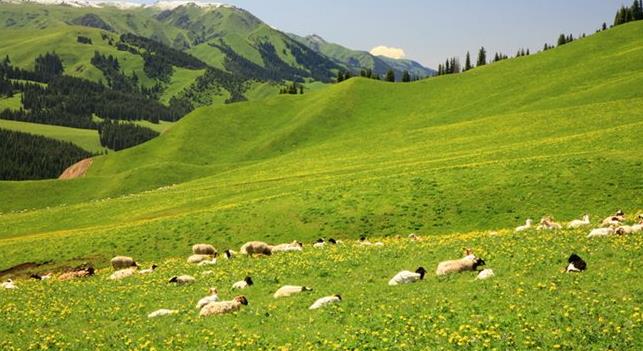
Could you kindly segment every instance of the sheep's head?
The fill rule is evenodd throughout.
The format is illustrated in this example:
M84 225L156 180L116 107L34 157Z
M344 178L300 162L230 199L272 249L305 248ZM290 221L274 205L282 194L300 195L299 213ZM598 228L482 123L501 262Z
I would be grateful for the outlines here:
M316 243L324 243L324 239L323 238L319 238L321 239L316 240Z
M337 244L337 241L333 238L331 238L327 241L332 244Z
M568 259L568 263L571 263L577 261L582 260L577 254L573 253L572 253Z
M169 281L169 283L176 283L178 281L178 277L176 276L172 277Z
M333 296L337 297L341 302L342 298L341 295L337 294Z
M253 285L254 283L251 277L249 276L248 276L244 278L244 281L249 285Z
M38 280L40 280L43 278L40 275L36 274L31 274L30 277L31 278Z
M226 249L224 253L226 257L227 258L229 259L232 258L232 254L230 250L228 249L227 251Z
M420 279L423 279L427 271L422 267L420 267L414 272L420 274Z
M90 276L95 274L95 270L94 268L90 266L90 267L87 268L86 271L89 276L90 274Z
M621 217L625 216L624 212L623 211L619 209L616 213L615 216L617 216Z
M158 265L154 264L151 266L152 271L153 270L154 270L158 268Z
M248 305L248 301L246 297L244 296L238 296L234 298L234 300L243 305Z
M313 289L312 288L303 286L301 290L302 292L309 291L313 291Z
M216 287L212 288L211 287L208 291L210 295L217 295L218 293L218 291Z
M475 258L474 261L473 266L473 270L477 270L478 267L486 265L486 262L481 258Z
M360 242L366 241L366 237L365 236L361 236L359 240L360 241L362 241Z
M526 220L526 224L530 226L531 225L533 224L533 220L529 218L529 219Z

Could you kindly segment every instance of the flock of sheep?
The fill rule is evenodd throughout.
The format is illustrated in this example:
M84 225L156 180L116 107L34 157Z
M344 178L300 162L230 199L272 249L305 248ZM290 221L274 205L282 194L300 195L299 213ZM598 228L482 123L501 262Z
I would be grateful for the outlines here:
M476 280L484 280L494 276L493 269L484 269L478 272L478 267L486 265L485 260L475 255L471 249L466 249L462 258L440 262L435 272L439 276L463 272L477 272ZM219 315L238 311L243 306L248 304L247 298L241 295L226 301L220 300L217 288L211 288L208 295L199 300L195 305L201 316ZM224 259L231 259L238 255L255 256L269 256L275 253L299 251L303 251L303 243L296 241L285 244L273 245L260 241L252 241L242 245L238 253L229 249L224 251ZM620 211L602 221L602 226L591 231L587 237L604 236L618 234L622 235L640 232L643 227L643 215L638 215L636 224L626 225L624 212ZM150 274L155 272L158 266L154 265L146 269L141 269L133 258L125 256L117 256L110 261L114 271L108 279L119 280L138 274ZM201 266L216 265L218 253L214 246L207 244L197 244L192 246L192 255L187 258L187 263ZM387 285L393 286L421 281L427 272L422 266L413 271L401 271L391 278ZM284 285L273 294L274 298L288 297L299 293L313 291L309 287L293 285ZM91 267L84 267L60 275L56 278L61 281L87 277L94 275L96 271ZM585 270L587 266L586 262L576 254L570 255L566 272L580 272ZM342 297L338 294L319 298L310 305L309 309L316 309L341 301ZM551 217L544 217L535 229L542 230L552 230L561 229L562 225L553 221ZM194 283L197 279L188 275L170 277L169 283L181 285ZM566 228L575 229L590 225L589 216L585 215L582 219L569 222ZM239 290L251 287L255 282L248 276L232 285L232 289ZM327 245L337 245L343 242L331 238L327 240L320 239L313 243L313 248L321 248ZM178 313L178 310L160 309L149 314L149 319ZM364 246L384 246L382 242L373 243L361 236L357 244ZM17 289L15 282L10 279L0 284L3 289ZM522 232L532 228L532 219L527 219L526 224L515 229L516 232ZM52 273L45 275L34 274L30 277L39 280L52 279ZM417 236L411 233L408 238L412 240L422 240Z

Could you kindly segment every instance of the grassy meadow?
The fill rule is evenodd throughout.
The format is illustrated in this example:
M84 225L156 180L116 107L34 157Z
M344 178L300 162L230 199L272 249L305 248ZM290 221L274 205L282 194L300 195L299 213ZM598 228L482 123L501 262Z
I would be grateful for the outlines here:
M102 152L106 149L101 145L97 130L92 130L42 124L0 119L0 128L37 135L41 135L53 139L71 142L88 151L98 153Z

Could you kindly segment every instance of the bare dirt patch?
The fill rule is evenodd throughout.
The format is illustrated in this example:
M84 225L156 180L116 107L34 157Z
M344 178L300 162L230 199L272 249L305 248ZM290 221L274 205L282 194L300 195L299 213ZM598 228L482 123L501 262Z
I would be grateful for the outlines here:
M67 168L57 179L64 180L72 179L84 176L93 162L93 158L88 158L80 161Z

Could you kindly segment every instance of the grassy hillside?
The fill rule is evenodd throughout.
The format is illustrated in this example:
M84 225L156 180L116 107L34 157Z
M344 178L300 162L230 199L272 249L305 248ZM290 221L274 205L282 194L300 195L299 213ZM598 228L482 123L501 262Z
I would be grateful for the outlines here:
M261 101L199 109L155 140L135 148L97 158L86 177L72 181L0 182L0 197L13 200L0 203L0 262L8 267L25 261L24 245L43 246L48 250L30 253L29 260L60 262L86 256L99 263L122 251L150 259L168 256L193 242L205 240L221 245L236 245L253 237L277 242L326 236L390 235L412 231L427 234L512 227L527 217L537 218L548 213L564 221L588 212L594 220L621 207L631 213L643 208L640 176L642 147L639 136L643 128L643 59L643 24L634 22L537 55L497 63L454 76L445 76L409 84L398 84L356 79L302 96L279 96Z
M96 130L82 129L58 126L40 124L17 121L5 120L0 120L0 128L28 133L36 135L40 135L54 139L71 142L90 152L98 153L102 152L106 149L101 146L98 133Z

